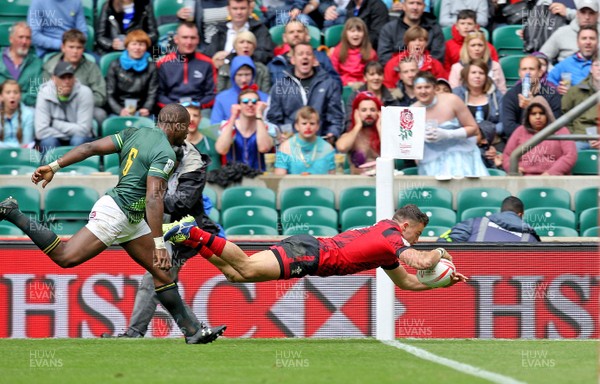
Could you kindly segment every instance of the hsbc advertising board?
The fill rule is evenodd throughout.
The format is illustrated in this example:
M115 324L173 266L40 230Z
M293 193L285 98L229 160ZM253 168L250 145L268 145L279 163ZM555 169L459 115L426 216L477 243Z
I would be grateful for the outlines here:
M594 244L570 245L553 243L535 246L492 246L468 245L448 247L458 270L470 278L468 284L422 292L396 291L396 337L420 338L599 338L600 265L598 250ZM375 271L342 277L310 278L244 284L227 282L215 267L199 256L187 261L180 274L179 286L182 296L200 319L212 325L227 324L226 337L365 337L375 335ZM144 271L119 248L111 248L89 262L72 269L61 269L28 243L0 244L0 338L98 337L105 332L116 334L124 331L130 318L138 285ZM146 337L177 337L182 335L160 305ZM247 243L242 246L250 254L270 244Z

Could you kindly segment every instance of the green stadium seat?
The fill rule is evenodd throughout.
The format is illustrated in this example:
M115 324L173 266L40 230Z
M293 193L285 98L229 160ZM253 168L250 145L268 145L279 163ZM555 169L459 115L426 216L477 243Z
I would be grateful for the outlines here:
M143 128L144 127L154 127L155 125L154 121L148 117L134 116L122 117L124 116L113 116L106 119L102 124L102 136L105 137L110 135L115 134L126 128L133 127Z
M492 187L488 188L482 187L484 188L466 188L458 192L457 197L457 213L458 217L462 217L462 212L469 208L484 206L482 207L492 207L496 206L500 208L502 201L507 197L512 195L508 190L501 188L494 188Z
M24 234L18 227L14 226L14 224L7 222L0 222L0 235L5 236L23 236Z
M94 172L98 172L100 168L100 156L96 155L83 160L75 164L63 168L58 172L68 172L82 166L93 168ZM73 146L60 146L52 149L47 152L44 157L43 162L47 164L60 158L75 147ZM83 169L81 169L81 173L83 173Z
M359 207L363 206L370 207L376 207L376 188L373 186L359 186L357 187L349 187L344 189L340 192L339 201L339 211L341 215L347 209L353 207Z
M118 59L122 54L122 52L110 52L101 56L100 59L99 65L102 75L106 78L110 65L113 61Z
M431 237L438 237L447 232L452 228L448 226L438 226L428 225L424 230L422 234L422 236Z
M525 210L523 220L529 224L537 230L539 229L544 230L549 229L551 230L558 226L568 227L575 229L576 221L574 212L564 208L559 208L545 207L543 208L534 208Z
M21 175L25 175L32 174L36 169L37 168L33 166L23 165L18 165L14 166L6 165L0 165L0 175L14 175L12 176Z
M238 235L270 235L277 236L278 234L277 229L270 226L260 225L239 225L228 228L225 232L227 236Z
M242 186L238 187L230 187L224 190L221 196L221 212L225 212L230 208L236 206L246 205L263 206L275 209L276 207L276 196L273 190L265 187L245 187Z
M420 209L423 212L429 217L429 224L427 225L438 226L451 227L455 225L457 217L456 213L452 210L447 208L434 206L421 206Z
M76 176L77 175L88 175L99 172L99 169L94 167L83 165L81 165L75 164L64 168L62 168L56 173L61 174L68 174Z
M106 172L108 172L114 175L119 175L120 171L120 170L119 166L112 166L114 167L104 168L105 173Z
M344 26L345 25L336 25L328 28L324 31L324 44L329 48L337 46L341 40L341 36Z
M247 205L248 206L239 206L230 208L222 214L222 223L225 229L238 225L265 225L277 229L278 218L278 214L276 210L268 207Z
M364 226L364 227L373 225L376 221L376 208L374 207L357 206L357 207L348 208L341 213L341 230L344 231L350 228L360 226Z
M460 220L461 221L467 220L473 218L488 216L492 215L492 214L500 212L500 207L473 207L466 210L462 212Z
M85 17L88 24L95 25L94 20L95 22L94 12L94 8L93 10L94 5L94 1L92 0L83 0L81 1L83 8Z
M50 189L46 192L44 200L45 204L44 214L47 222L52 222L58 220L83 220L87 221L90 212L93 206L99 197L98 192L93 188L82 186L61 186Z
M523 54L523 41L516 31L523 29L523 25L506 25L494 29L492 36L492 43L496 49L500 57L505 56L519 54Z
M532 188L527 188L522 190L518 193L517 197L522 200L526 209L542 207L554 207L570 209L571 207L571 197L569 192L564 189L556 187L534 187Z
M37 219L40 218L41 208L41 198L40 193L37 188L26 186L2 186L0 189L0 200L3 200L8 197L11 196L17 200L21 211L26 214L30 215Z
M206 184L203 190L203 195L208 197L212 202L214 207L216 208L217 207L218 199L218 195L216 191L212 188L207 185Z
M580 214L579 221L580 233L584 233L587 229L595 227L599 225L599 217L600 207L594 207L585 210Z
M323 187L294 187L292 188L286 189L280 192L280 209L282 213L290 207L303 206L321 206L335 209L335 194L331 189Z
M600 226L596 226L587 229L582 233L582 237L600 237Z
M96 19L99 20L102 10L103 5L105 4L107 0L97 0L96 9Z
M283 231L284 231L290 228L304 228L308 226L317 225L327 226L337 230L338 226L338 214L336 210L332 208L320 206L298 206L283 210L281 216L281 226Z
M112 154L104 155L102 159L103 163L103 166L105 170L109 169L113 167L119 167L120 163L119 162L119 155L118 153L114 153Z
M439 20L440 15L441 11L442 0L432 0L433 4L432 6L433 10L433 13L436 19Z
M573 175L598 175L598 162L599 150L582 150L578 152L578 157L576 162L571 171Z
M10 44L9 39L11 30L14 23L15 22L0 22L0 47L6 47L10 46Z
M183 0L153 0L154 15L156 19L158 24L161 25L165 23L162 20L164 16L175 16L178 10L183 7Z
M347 105L352 94L353 94L354 90L352 87L347 85L343 87L342 100L344 105Z
M452 209L452 192L446 188L429 186L423 186L423 187L403 189L399 191L398 203L398 207L401 207L407 204L414 204L420 207L422 206L435 207L441 207L449 209Z
M285 25L277 25L270 28L269 32L273 41L275 45L279 46L283 44L283 34L285 29ZM321 44L321 31L317 27L311 26L307 26L309 32L310 38L310 43L313 48L318 48Z
M213 207L208 215L209 218L215 223L220 223L221 216L219 211L217 208Z
M89 52L94 52L95 42L95 31L94 26L88 23L87 28L87 38L85 46L85 50ZM95 58L93 58L92 63L97 63ZM87 55L86 58L88 57Z
M418 167L407 167L400 170L402 171L404 175L418 175Z
M283 234L284 235L288 236L305 234L313 236L334 236L340 233L336 229L331 227L319 225L308 225L304 227L299 226L295 227L291 227L285 230Z
M599 206L600 193L600 189L597 187L589 187L577 191L574 198L575 212L577 218L579 219L581 212L587 209Z
M2 3L0 14L0 21L4 22L8 22L27 21L29 8L32 0L16 0L12 1L6 1Z
M39 152L35 149L23 148L0 148L0 165L7 165L11 166L20 165L25 165L37 167L40 165L41 156Z
M158 29L159 38L167 35L170 33L175 34L179 25L179 23L174 22L176 23L169 23L158 26L157 31Z
M556 226L552 228L536 228L536 232L539 236L552 237L579 237L579 233L575 229L567 227L560 226Z
M502 57L500 58L499 62L501 66L503 72L506 79L506 83L507 87L511 87L520 80L519 71L520 59L526 55L520 54Z
M499 169L492 168L488 168L489 175L492 176L505 176L508 174L504 171Z
M55 233L60 236L69 235L73 235L86 225L88 221L87 219L75 220L58 219L47 223L49 229Z
M446 26L448 27L443 27L442 30L444 37L445 41L448 41L452 39L452 26Z

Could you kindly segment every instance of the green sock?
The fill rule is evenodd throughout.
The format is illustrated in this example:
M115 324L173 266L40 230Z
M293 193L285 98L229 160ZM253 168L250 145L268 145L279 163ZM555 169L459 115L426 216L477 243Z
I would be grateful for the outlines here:
M28 216L22 213L20 210L14 209L6 215L6 220L14 224L26 234L34 243L39 248L46 254L51 253L60 243L60 238L53 232L41 223L35 219L32 219Z

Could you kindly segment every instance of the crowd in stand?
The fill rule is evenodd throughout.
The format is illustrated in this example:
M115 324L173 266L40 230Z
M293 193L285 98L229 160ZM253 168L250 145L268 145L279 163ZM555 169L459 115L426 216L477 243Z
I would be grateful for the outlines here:
M427 121L424 159L417 162L419 175L485 176L490 168L509 169L510 152L600 88L600 60L598 56L598 0L534 1L554 16L565 21L535 52L522 56L518 70L520 80L508 87L496 48L485 36L508 21L500 16L499 2L483 0L457 1L441 0L439 18L433 14L434 1L338 0L265 0L258 5L252 0L196 0L194 9L183 7L169 18L155 18L151 0L109 0L102 4L95 27L94 50L87 50L89 36L81 0L32 0L27 21L14 23L0 62L0 147L36 147L43 153L54 147L81 144L101 135L102 122L111 116L154 116L167 103L182 103L193 117L188 140L213 159L212 169L229 162L240 162L265 171L265 153L276 152L275 174L326 174L335 172L334 153L346 153L351 173L361 173L380 154L382 106L425 107ZM599 141L543 141L519 161L519 173L526 175L568 175L577 159L577 151L600 147ZM343 24L339 45L315 48L310 43L309 24L322 30ZM593 107L556 134L596 132L598 110ZM171 42L159 38L158 25L174 21L180 22ZM202 118L219 127L218 138L207 137L199 128ZM283 44L276 46L268 28L283 24ZM99 65L101 56L117 53L104 76ZM534 20L524 20L525 39L531 38L528 26ZM451 27L451 38L446 41L442 27Z

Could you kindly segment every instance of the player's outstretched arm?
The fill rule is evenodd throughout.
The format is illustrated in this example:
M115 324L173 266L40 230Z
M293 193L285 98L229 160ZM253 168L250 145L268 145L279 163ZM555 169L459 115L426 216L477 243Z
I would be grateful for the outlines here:
M396 286L404 290L419 291L433 289L433 288L427 286L418 281L417 277L415 275L409 274L401 265L391 270L384 270Z
M445 258L451 261L452 259L451 255L443 248L439 248L429 251L419 251L412 248L408 248L402 252L399 256L399 260L403 262L409 266L419 270L428 269L432 268L439 262L441 258Z

